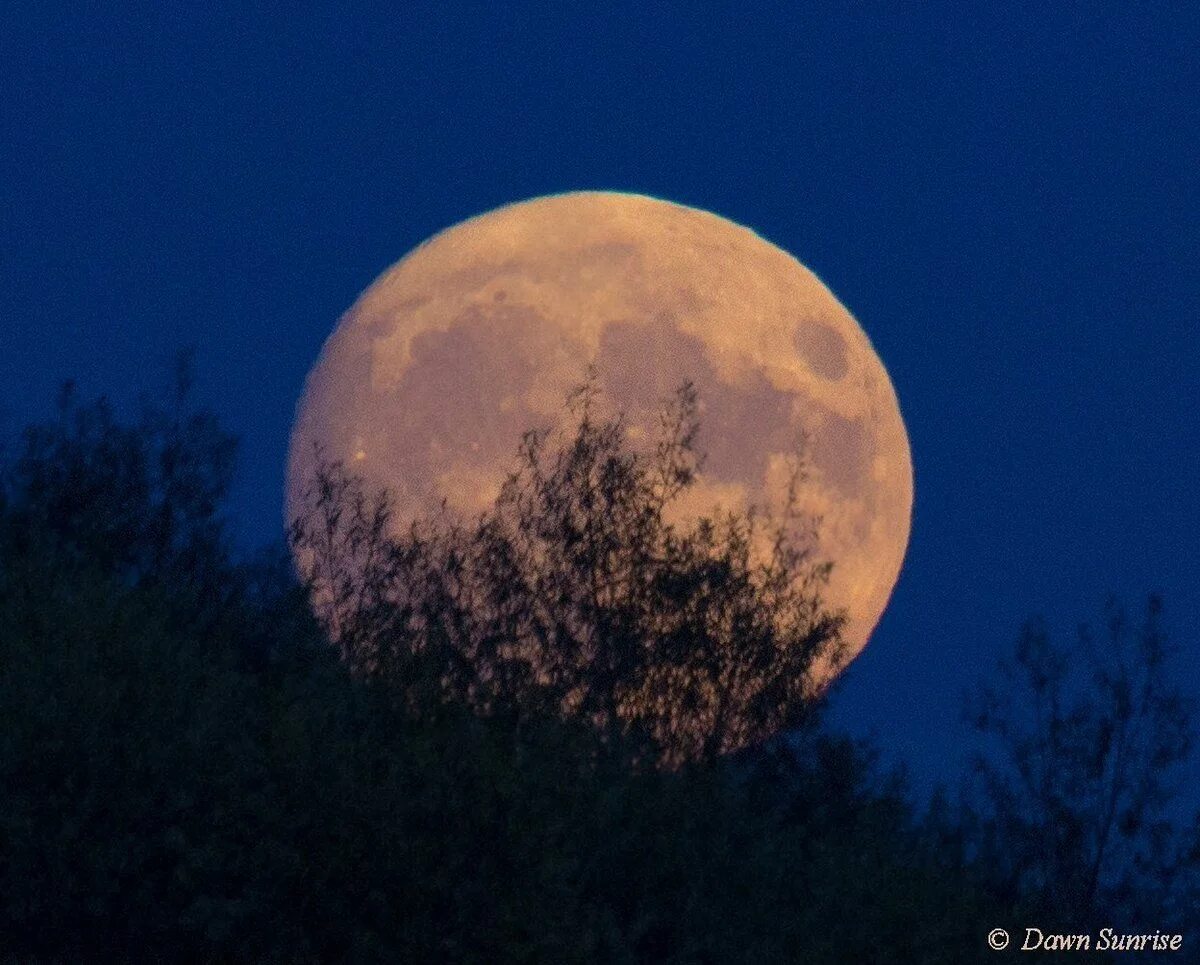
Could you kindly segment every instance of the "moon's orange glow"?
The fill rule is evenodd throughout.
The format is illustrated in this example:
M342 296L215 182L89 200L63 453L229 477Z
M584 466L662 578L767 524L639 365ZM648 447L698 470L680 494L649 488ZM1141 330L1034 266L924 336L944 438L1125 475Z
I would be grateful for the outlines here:
M862 329L819 279L791 256L746 228L707 212L639 195L591 191L545 197L500 208L441 232L383 273L343 316L309 378L293 433L289 463L289 519L312 472L313 442L395 498L397 527L447 501L456 510L473 514L495 498L524 430L561 421L566 395L593 362L605 396L628 415L633 434L651 431L658 403L687 378L698 386L706 463L688 505L696 513L776 501L802 439L809 474L799 493L801 508L820 517L819 556L834 562L825 598L849 616L844 634L847 660L862 650L888 602L907 548L914 488L909 444L891 381Z

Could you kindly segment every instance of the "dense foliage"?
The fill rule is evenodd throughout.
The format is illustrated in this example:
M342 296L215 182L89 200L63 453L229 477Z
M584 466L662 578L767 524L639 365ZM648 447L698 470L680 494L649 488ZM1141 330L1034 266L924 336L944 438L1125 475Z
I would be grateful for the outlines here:
M944 810L919 818L896 781L882 777L866 748L825 733L809 715L792 735L729 755L689 755L666 770L644 764L639 734L563 715L558 705L474 704L384 673L359 673L352 652L332 647L281 551L242 561L229 550L221 521L232 465L231 441L209 417L190 411L183 395L126 425L107 408L66 396L55 419L27 432L0 479L0 956L11 961L171 960L461 962L666 962L961 963L995 960L983 938L996 923L1017 923L1025 893L1009 893L981 863L971 825Z

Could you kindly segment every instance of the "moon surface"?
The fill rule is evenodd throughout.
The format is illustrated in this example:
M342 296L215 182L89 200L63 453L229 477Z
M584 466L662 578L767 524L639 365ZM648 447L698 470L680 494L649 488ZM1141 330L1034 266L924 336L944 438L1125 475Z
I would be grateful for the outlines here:
M288 471L287 518L293 518L314 468L314 444L393 496L397 531L446 500L451 509L473 515L495 499L525 429L562 424L566 396L593 363L605 397L628 416L632 438L652 434L659 403L688 378L696 384L701 405L700 448L708 454L686 510L692 514L776 503L800 449L808 472L799 494L800 508L819 518L817 555L834 563L824 599L847 613L842 661L813 672L820 685L862 650L886 606L901 567L910 532L913 480L908 439L891 381L861 327L817 277L790 255L748 229L713 214L645 196L612 192L581 192L543 197L503 207L446 229L384 272L342 317L308 379L291 440Z

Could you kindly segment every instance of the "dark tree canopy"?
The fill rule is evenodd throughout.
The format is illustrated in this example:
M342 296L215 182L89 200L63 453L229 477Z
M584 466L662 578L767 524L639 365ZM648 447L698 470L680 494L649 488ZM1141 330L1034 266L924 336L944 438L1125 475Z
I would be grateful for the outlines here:
M608 729L618 725L650 737L664 764L708 758L760 743L803 720L816 693L808 674L817 658L834 659L843 617L826 611L820 592L830 566L813 558L812 526L795 511L794 497L777 519L757 509L674 523L671 508L697 478L697 397L688 384L663 408L659 436L647 451L630 445L622 417L597 417L596 388L589 381L568 402L574 425L564 436L527 432L517 462L493 507L468 524L443 515L415 522L404 536L389 536L392 510L386 493L371 494L339 464L323 464L292 530L292 545L318 611L349 664L360 672L401 683L436 681L446 694L481 709L545 707Z
M471 526L434 520L400 540L388 539L388 505L339 470L318 481L310 587L296 585L284 546L248 561L233 554L222 523L233 448L229 436L179 392L127 421L107 406L66 398L56 417L24 433L0 468L0 962L148 961L546 963L949 965L996 961L983 936L1048 909L1047 894L1078 895L1077 876L1058 874L1107 835L1093 890L1098 909L1132 909L1115 924L1148 931L1195 913L1200 822L1186 839L1161 803L1192 723L1164 683L1156 610L1141 628L1115 622L1126 660L1079 684L1083 710L1068 700L1031 731L1009 709L1067 693L1066 658L1035 633L1024 641L1005 701L990 702L987 723L1016 754L988 780L988 797L964 817L942 801L922 815L866 748L813 725L736 754L722 753L797 720L807 701L796 683L835 626L819 609L820 565L793 542L764 557L749 551L766 521L745 517L677 530L664 511L694 470L692 398L677 399L659 449L637 456L622 447L618 421L593 419L583 398L573 439L531 437L496 509ZM813 585L771 583L790 565ZM316 599L335 642L313 616L308 592L322 585ZM646 768L647 741L674 766Z

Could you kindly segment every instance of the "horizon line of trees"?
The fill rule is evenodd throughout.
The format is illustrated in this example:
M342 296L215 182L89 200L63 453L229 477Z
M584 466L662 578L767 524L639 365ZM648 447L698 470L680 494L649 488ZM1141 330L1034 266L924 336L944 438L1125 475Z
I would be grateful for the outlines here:
M1078 932L1105 924L1127 932L1194 929L1200 900L1200 817L1183 819L1178 786L1195 746L1195 711L1174 679L1158 599L1135 621L1113 603L1100 633L1057 642L1034 620L1023 628L1010 661L981 685L966 717L986 743L963 788L920 809L867 745L829 732L805 673L838 643L839 615L826 612L820 593L830 563L814 557L807 520L732 515L688 528L669 525L665 507L695 478L695 395L686 387L666 408L658 447L632 452L619 419L598 417L586 391L575 399L571 433L528 437L496 507L473 523L428 519L400 539L389 531L389 502L335 465L325 465L290 536L301 579L282 545L246 557L232 547L226 517L237 444L212 415L193 407L186 362L170 391L129 419L65 390L51 419L25 429L0 462L0 961L825 962L965 963L995 961L985 937L996 926Z

